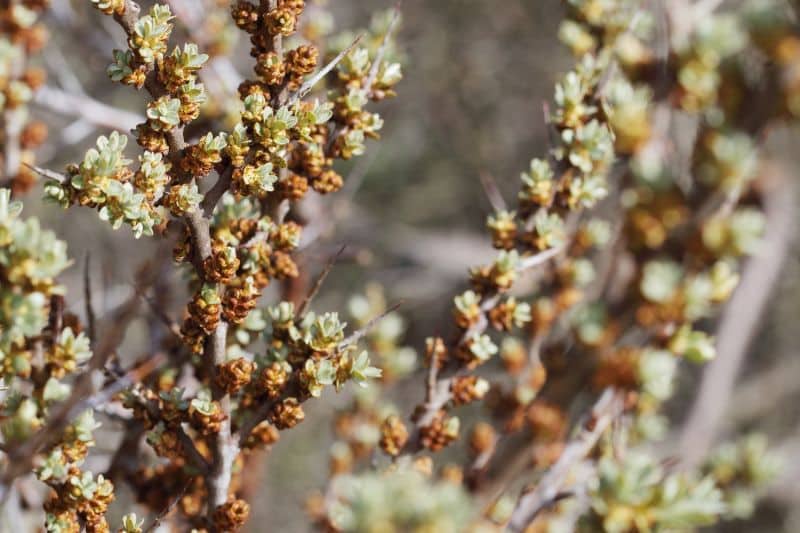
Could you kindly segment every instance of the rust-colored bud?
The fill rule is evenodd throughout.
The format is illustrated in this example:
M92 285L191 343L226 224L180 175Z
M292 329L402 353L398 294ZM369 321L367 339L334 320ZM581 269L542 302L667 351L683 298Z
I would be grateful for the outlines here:
M380 448L386 453L394 457L398 455L407 442L409 437L409 432L405 425L399 417L395 415L391 415L385 419L381 426Z
M214 510L213 517L214 526L217 531L223 531L227 532L239 530L247 520L250 510L249 504L245 500L239 499L231 499L224 504L219 506Z

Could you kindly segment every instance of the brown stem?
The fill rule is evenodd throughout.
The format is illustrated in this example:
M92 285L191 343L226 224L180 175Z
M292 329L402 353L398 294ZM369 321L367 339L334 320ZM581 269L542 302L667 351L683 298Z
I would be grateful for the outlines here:
M208 513L212 514L217 506L224 504L227 499L231 478L233 463L239 451L238 444L231 434L231 409L229 396L214 386L214 396L220 403L226 417L214 442L212 453L212 464L206 479L209 492ZM195 257L193 263L198 277L205 279L203 262L212 255L210 228L210 220L204 215L205 209L188 213L183 219L190 232ZM205 344L203 357L207 367L211 370L210 378L213 384L216 365L224 362L226 347L227 323L221 320ZM176 128L166 133L171 159L175 162L186 146L183 128ZM130 37L133 33L134 27L140 9L134 2L127 0L124 15L114 17ZM165 91L152 71L147 77L145 87L154 99L160 97ZM215 194L220 196L225 192L217 190ZM212 203L210 199L206 208ZM178 168L174 163L173 168Z

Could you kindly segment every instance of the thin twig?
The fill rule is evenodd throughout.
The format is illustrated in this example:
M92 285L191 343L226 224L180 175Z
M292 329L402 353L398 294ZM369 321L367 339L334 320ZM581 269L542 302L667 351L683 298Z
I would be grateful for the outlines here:
M375 81L379 73L380 67L389 45L391 41L391 36L399 19L400 9L402 0L394 6L392 17L385 33L381 44L377 51L364 85L364 91L369 94Z
M492 207L495 212L507 211L507 205L497 185L496 181L492 175L486 172L480 172L480 178L481 184Z
M326 266L318 277L314 285L299 307L296 314L299 317L303 317L309 306L318 293L324 283L324 282L343 253L346 249L346 245L342 245L335 255L330 258Z
M386 309L384 312L370 320L369 322L346 338L338 345L338 351L342 351L348 347L355 344L365 336L380 322L393 312L397 310L404 303L400 301Z
M523 272L545 263L566 249L564 246L558 246L543 251L531 256L523 257L520 261L517 267L517 272Z
M138 114L111 106L87 96L70 93L58 88L47 86L43 86L38 90L34 99L34 103L39 106L62 115L78 117L89 122L96 127L128 131L132 130L139 124L145 121L144 117Z
M287 106L292 106L309 93L317 83L321 80L356 47L363 37L363 34L357 37L348 47L343 50L323 68L305 82L295 93L291 95L287 102Z
M85 257L83 282L84 286L84 301L87 324L87 330L91 345L94 346L96 342L96 317L93 306L92 301L91 274L90 275L91 261L91 254L87 252Z
M153 300L145 294L140 294L140 296L147 305L151 311L158 319L176 339L181 339L183 338L180 331L180 325L170 317L167 314L164 309L157 305Z
M162 522L176 506L181 500L191 484L192 480L187 481L178 493L167 506L157 515L149 526L143 530L143 533L150 533L155 531L160 526Z
M586 458L603 434L617 417L622 413L623 403L621 394L613 389L606 389L594 405L589 419L576 437L567 445L557 461L542 477L534 489L521 495L512 514L507 530L514 533L520 533L527 528L541 511L557 502L563 493L571 471L576 464Z
M44 177L58 182L62 184L68 180L67 176L61 173L51 170L31 165L25 164L25 166Z

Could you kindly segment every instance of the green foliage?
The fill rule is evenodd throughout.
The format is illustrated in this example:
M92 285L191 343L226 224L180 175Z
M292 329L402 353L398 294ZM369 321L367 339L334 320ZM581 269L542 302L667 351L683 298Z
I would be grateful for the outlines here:
M587 525L596 520L603 530L612 533L623 533L633 531L663 531L686 530L714 523L718 515L725 511L722 493L716 488L712 479L708 478L697 480L688 475L666 473L658 460L641 451L630 450L622 460L606 456L598 464L598 478L591 490L592 511L596 516L587 518Z
M358 476L346 476L336 480L332 488L332 495L336 502L330 513L331 520L340 530L348 532L362 532L375 531L377 526L384 531L402 531L415 532L436 531L447 533L463 532L473 515L473 509L464 491L456 485L445 482L433 482L418 472L402 466L396 470L385 474L366 474Z
M60 287L55 284L55 278L69 266L65 243L57 238L53 232L41 229L37 219L22 220L19 216L23 204L10 200L10 190L0 188L0 361L3 365L5 375L26 367L18 357L26 357L21 351L25 338L37 336L47 323L49 296L60 292Z

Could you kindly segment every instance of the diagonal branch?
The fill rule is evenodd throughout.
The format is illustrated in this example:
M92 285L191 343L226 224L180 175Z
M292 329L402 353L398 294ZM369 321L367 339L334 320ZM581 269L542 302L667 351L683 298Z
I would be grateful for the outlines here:
M399 0L394 7L392 17L385 33L381 44L377 51L364 85L365 92L369 94L373 85L376 80L380 70L380 66L391 42L391 37L400 18L400 8L403 0Z
M88 96L75 94L50 86L43 86L38 90L34 100L34 104L62 115L79 117L98 127L118 129L129 131L135 128L137 124L142 122L146 119L139 114L107 105Z
M756 254L747 265L738 288L727 306L717 333L717 357L705 369L699 392L681 437L681 456L686 466L693 466L702 461L711 447L723 416L729 405L738 374L770 299L771 293L779 279L783 263L788 253L794 232L794 220L795 206L792 182L782 169L772 166L766 176L769 180L763 198L767 223L767 233Z
M332 60L324 67L313 76L304 82L302 86L293 94L290 97L287 102L287 106L292 106L308 94L319 81L320 81L357 46L364 36L360 34L348 47L343 50Z
M373 329L376 325L401 306L403 302L401 301L389 307L381 314L373 318L365 325L343 340L338 346L338 350L341 351L357 343Z
M578 434L566 447L557 461L542 477L534 489L521 495L512 514L507 531L517 533L524 531L533 521L540 512L561 499L571 471L576 464L586 458L612 423L623 412L623 399L621 393L612 389L606 389L594 405L590 416Z
M311 303L318 293L328 276L346 248L346 245L342 245L336 254L330 258L326 266L317 279L314 285L299 307L296 315L302 318Z

